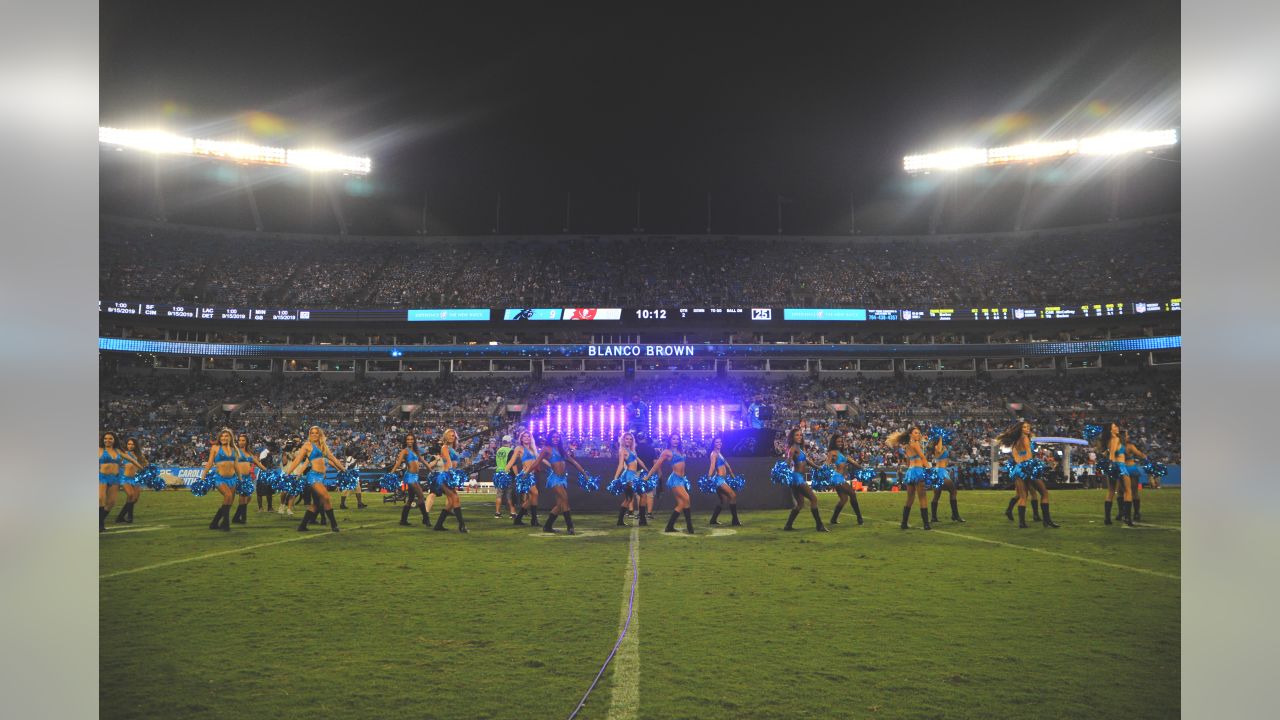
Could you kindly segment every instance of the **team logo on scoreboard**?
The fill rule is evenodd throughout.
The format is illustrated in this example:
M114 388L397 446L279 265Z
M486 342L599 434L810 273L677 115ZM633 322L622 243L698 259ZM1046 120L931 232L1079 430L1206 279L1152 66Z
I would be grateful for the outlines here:
M621 308L564 308L564 320L621 320Z

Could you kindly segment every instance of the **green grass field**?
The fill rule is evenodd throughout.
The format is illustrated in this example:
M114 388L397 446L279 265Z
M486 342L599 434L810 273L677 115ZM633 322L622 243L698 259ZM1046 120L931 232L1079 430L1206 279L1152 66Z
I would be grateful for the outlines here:
M1009 492L962 492L963 526L943 520L926 534L914 512L911 531L899 530L900 494L861 495L865 526L847 512L830 534L813 533L811 516L802 512L793 533L780 532L786 511L744 512L742 529L707 527L709 500L695 496L697 536L662 534L670 502L647 529L616 528L613 516L576 515L579 537L548 537L492 517L492 495L464 499L470 534L435 532L398 526L399 506L374 501L366 510L337 511L342 531L295 532L297 519L250 511L249 524L225 533L206 530L217 500L173 492L144 494L133 526L115 525L100 540L100 697L102 718L558 718L572 712L617 639L628 603L631 540L636 536L639 577L632 631L580 714L580 718L796 718L1177 717L1180 712L1180 492L1164 490L1144 493L1145 525L1130 530L1102 526L1101 491L1055 492L1053 508L1060 530L1017 529L1002 516ZM820 495L825 520L836 496Z

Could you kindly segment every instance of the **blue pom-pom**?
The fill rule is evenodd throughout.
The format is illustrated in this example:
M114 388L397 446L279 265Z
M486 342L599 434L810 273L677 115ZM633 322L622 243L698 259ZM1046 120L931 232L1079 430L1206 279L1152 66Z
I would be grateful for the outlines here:
M138 475L138 479L142 485L150 489L157 491L165 490L167 486L165 481L160 475L160 471L157 466L148 464Z
M946 474L938 469L940 468L926 468L924 481L927 488L932 489L939 488L943 486L946 480Z
M1100 425L1094 424L1084 424L1083 435L1084 439L1091 442L1102 434L1104 428Z
M608 492L616 496L622 496L627 490L631 488L631 483L627 476L627 472L624 473L613 479L606 488Z
M192 496L197 497L201 497L207 494L215 486L216 482L209 476L204 476L191 482L188 486Z
M251 497L255 491L256 485L254 478L250 476L242 476L238 481L234 491L244 497Z
M774 464L770 472L771 483L789 486L793 485L791 468L787 462L780 460Z
M287 475L282 473L274 486L277 491L283 494L295 496L301 495L305 487L305 481L301 475Z
M400 473L385 473L379 479L379 487L383 490L392 493L398 492L405 481Z
M1163 464L1147 460L1142 465L1143 468L1148 475L1161 478L1165 477L1167 473L1167 467Z
M494 474L492 481L496 490L504 491L510 487L513 481L513 477L509 472L501 471Z
M359 490L360 475L358 469L349 468L338 473L336 484L337 489L341 491Z
M944 445L950 445L954 437L954 430L940 426L930 427L928 436L931 441L936 442L940 439Z
M257 482L265 485L273 490L277 489L282 471L278 468L271 469L259 472L256 478Z
M746 479L740 475L735 475L724 479L726 483L735 493L741 491L745 485Z
M715 494L722 480L719 476L702 476L697 481L697 485L700 492L707 494Z
M824 465L814 470L810 475L810 483L814 490L829 490L844 482L844 478L834 471L830 465ZM835 477L839 477L837 482Z
M878 475L875 469L870 467L865 467L858 470L855 476L860 482L867 483L873 482L877 477Z
M528 493L536 484L536 477L533 473L523 472L516 475L514 482L517 493Z
M639 494L648 494L654 492L657 488L657 479L649 475L641 476L637 475L636 479L633 482L635 492Z
M579 473L577 477L577 482L580 488L587 492L593 492L599 489L600 485L600 478L597 476L589 476Z

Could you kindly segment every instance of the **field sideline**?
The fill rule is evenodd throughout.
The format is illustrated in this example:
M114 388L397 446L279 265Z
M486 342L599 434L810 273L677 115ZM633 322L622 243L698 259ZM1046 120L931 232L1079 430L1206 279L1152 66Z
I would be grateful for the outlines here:
M438 532L397 526L400 506L374 500L366 510L336 510L342 533L294 531L298 519L249 510L249 524L225 533L206 530L217 501L177 492L144 493L133 525L112 525L100 539L100 710L102 718L387 717L438 718L563 718L573 711L615 643L628 610L633 534L639 574L630 633L578 718L759 718L1176 717L1180 712L1180 492L1169 489L1144 492L1144 524L1132 530L1102 526L1102 491L1054 492L1053 515L1063 528L1018 530L1002 516L1010 491L961 492L962 525L950 522L945 496L934 532L898 528L902 496L889 493L860 494L865 526L846 510L830 534L813 533L812 516L802 512L793 533L780 532L787 511L743 512L744 528L706 526L711 500L694 496L696 536L662 534L671 501L665 497L651 526L634 533L603 514L574 516L581 535L551 537L492 517L492 495L464 496L469 534ZM819 500L826 521L836 498L823 493Z

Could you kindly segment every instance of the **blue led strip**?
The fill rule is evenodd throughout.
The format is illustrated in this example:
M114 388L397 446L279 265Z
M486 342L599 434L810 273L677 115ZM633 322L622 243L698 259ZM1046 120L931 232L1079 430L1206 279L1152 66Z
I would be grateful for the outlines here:
M712 344L668 345L647 344L621 345L487 345L467 346L445 345L320 345L207 343L113 338L99 338L99 351L215 357L295 357L384 359L396 357L459 358L612 358L661 359L751 357L940 357L1014 357L1166 350L1181 348L1181 335L1092 341L1041 343L884 345L879 344L819 345L737 345Z

